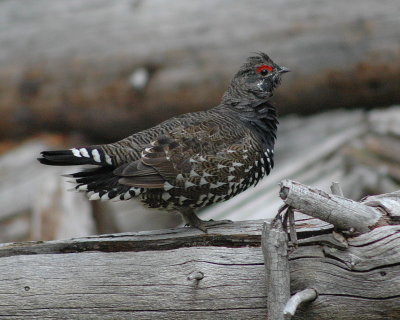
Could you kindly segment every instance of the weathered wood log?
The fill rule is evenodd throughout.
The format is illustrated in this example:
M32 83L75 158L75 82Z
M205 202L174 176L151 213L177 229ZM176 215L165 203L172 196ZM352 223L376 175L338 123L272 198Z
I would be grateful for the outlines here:
M0 246L0 266L1 318L28 319L160 319L250 319L266 317L267 301L261 240L262 221L229 224L221 228L212 228L207 235L191 228L99 236L61 241L4 244ZM315 219L305 219L298 221L304 233L325 233L332 227Z
M375 229L370 232L348 240L348 248L344 250L335 247L329 244L321 246L318 250L317 246L301 246L291 256L291 288L293 293L306 288L314 288L318 293L318 298L311 304L301 307L294 319L375 319L398 319L400 315L400 270L399 266L400 254L398 247L400 243L399 226L388 226Z
M398 50L400 23L397 16L398 4L396 0L386 0L384 5L373 0L327 1L312 0L304 7L295 6L288 0L269 5L262 0L252 0L250 13L248 3L239 1L232 3L176 0L172 3L154 0L106 2L102 1L39 0L21 4L17 1L0 1L0 18L4 32L0 33L1 52L0 57L0 137L20 137L41 130L78 131L102 142L106 139L118 139L132 132L154 124L174 114L201 109L218 103L227 83L241 62L251 52L260 50L269 52L277 62L288 65L294 72L288 76L276 96L281 111L308 112L329 108L386 105L399 102L399 80L400 68ZM134 79L144 70L141 83Z
M3 244L0 248L0 267L1 319L166 319L259 319L267 317L267 284L264 280L264 259L261 247L262 221L236 223L213 228L207 234L188 228L170 230L108 235L68 240ZM362 319L398 319L400 315L400 251L400 225L384 226L350 239L344 244L331 233L333 226L318 219L297 219L299 247L289 254L289 261L292 295L307 288L313 288L319 293L316 301L300 306L294 318L304 320L359 320L362 313Z

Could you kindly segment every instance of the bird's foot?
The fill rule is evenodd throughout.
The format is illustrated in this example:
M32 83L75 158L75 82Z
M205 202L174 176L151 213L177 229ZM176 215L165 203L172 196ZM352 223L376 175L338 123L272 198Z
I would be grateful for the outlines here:
M194 221L194 223L189 224L190 226L198 229L204 232L204 233L208 233L208 229L211 227L219 226L221 225L233 223L233 221L229 220L216 220L218 221L210 220L208 221L200 220L201 219Z
M207 233L208 228L216 226L231 223L233 222L229 220L219 220L215 221L213 220L205 221L201 219L195 214L194 210L186 208L182 208L179 212L181 213L183 217L186 222L186 225L196 228L206 233Z

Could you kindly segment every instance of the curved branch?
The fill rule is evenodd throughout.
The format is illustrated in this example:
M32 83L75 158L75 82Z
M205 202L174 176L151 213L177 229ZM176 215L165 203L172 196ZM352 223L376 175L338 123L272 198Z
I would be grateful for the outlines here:
M291 297L287 302L285 306L283 311L284 317L285 320L287 320L291 319L294 315L298 307L302 304L306 302L310 302L315 300L316 299L318 295L315 289L308 288L299 292L298 292Z

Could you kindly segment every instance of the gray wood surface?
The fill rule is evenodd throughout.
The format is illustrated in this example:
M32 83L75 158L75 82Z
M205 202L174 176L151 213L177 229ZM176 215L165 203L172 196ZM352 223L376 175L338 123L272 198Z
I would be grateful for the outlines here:
M286 204L304 213L327 222L331 223L341 230L348 230L352 229L361 232L368 232L371 227L375 226L382 217L382 212L373 207L339 196L333 194L329 194L321 190L309 187L297 182L285 179L281 183L280 197ZM400 207L398 202L396 207Z
M288 237L287 232L284 230L281 219L274 219L264 223L262 237L262 248L264 259L266 277L266 283L268 295L267 300L267 311L268 319L273 320L284 320L283 308L290 297L290 277L288 253Z
M264 260L260 244L262 221L250 221L213 229L207 234L188 228L158 231L108 235L67 240L6 244L0 245L0 319L256 319L267 318L267 289L264 277ZM348 240L348 248L330 242L328 225L313 219L303 219L298 221L299 248L290 254L291 286L292 293L307 288L316 288L319 298L310 304L303 305L294 319L321 320L335 319L358 320L360 313L366 319L397 319L400 315L400 275L399 226L387 226L373 230L370 237L366 234ZM319 237L325 241L307 241L311 236ZM326 230L317 232L319 226Z

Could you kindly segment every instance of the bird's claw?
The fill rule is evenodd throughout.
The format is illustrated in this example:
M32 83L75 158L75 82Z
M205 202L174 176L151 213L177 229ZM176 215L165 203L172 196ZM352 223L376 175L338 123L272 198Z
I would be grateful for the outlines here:
M219 220L215 221L211 219L212 220L206 221L202 221L196 225L192 227L194 227L204 232L204 233L208 233L208 229L211 227L219 226L221 225L233 223L233 221L229 220Z

